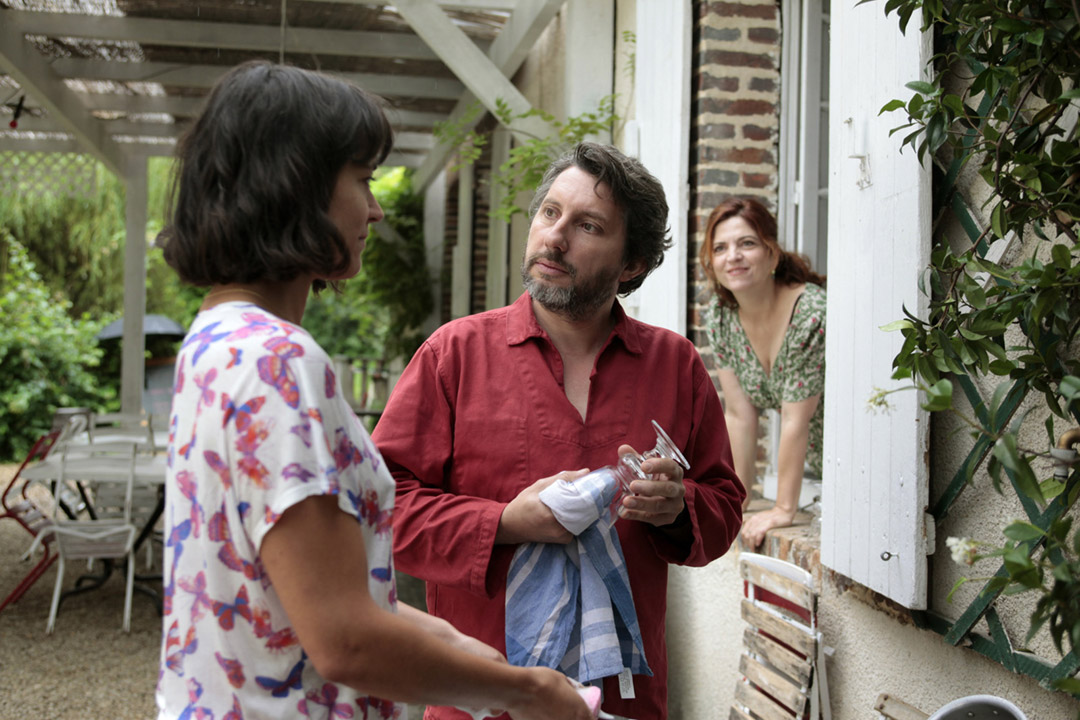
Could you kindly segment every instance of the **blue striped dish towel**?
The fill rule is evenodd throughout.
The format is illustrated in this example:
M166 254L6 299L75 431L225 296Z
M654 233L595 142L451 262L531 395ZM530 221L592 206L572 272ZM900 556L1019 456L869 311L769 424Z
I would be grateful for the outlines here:
M571 482L557 481L540 493L541 501L551 508L559 522L578 537L568 544L531 543L518 546L508 572L506 599L506 656L512 665L553 667L583 683L618 674L626 667L634 674L653 675L646 659L621 547L610 510L617 486L614 476L605 468Z

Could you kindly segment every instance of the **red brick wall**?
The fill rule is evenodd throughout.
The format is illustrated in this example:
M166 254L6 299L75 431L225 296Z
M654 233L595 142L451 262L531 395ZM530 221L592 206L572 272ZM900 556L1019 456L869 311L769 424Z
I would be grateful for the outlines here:
M715 2L695 0L694 48L691 105L691 142L690 273L688 326L690 337L701 350L710 371L715 367L701 327L700 312L711 296L697 261L709 212L722 200L731 195L756 195L775 205L778 172L780 28L780 11L776 0L734 0Z
M777 196L780 93L780 12L777 0L734 0L715 2L694 0L695 15L691 113L691 187L689 231L691 237L688 300L688 336L695 343L718 388L715 359L701 325L701 311L712 298L697 259L704 237L704 227L713 208L729 195L755 195L774 208ZM758 467L766 463L766 448L758 442ZM764 438L767 430L763 422L759 427L759 438Z

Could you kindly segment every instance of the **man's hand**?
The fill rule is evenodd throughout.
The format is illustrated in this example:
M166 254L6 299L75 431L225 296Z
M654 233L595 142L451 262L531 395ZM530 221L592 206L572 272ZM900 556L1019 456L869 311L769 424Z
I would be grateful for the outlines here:
M683 469L675 460L664 458L651 458L642 463L641 470L649 475L649 479L639 479L632 482L629 488L634 495L626 495L618 512L621 518L641 521L659 527L673 523L685 507L685 488L683 484ZM637 452L631 446L622 444L617 451L620 456Z
M501 515L495 539L495 544L519 544L529 542L539 542L567 544L574 536L558 522L550 509L539 500L539 492L558 480L572 481L588 473L588 469L574 471L564 471L552 476L538 480L518 494L506 507Z

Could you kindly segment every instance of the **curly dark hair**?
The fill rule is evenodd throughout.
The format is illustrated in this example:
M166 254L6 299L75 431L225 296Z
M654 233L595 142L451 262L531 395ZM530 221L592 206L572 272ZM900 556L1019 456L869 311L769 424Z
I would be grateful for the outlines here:
M605 184L611 189L613 201L622 212L626 230L626 242L623 260L629 264L640 260L646 268L640 274L619 284L618 294L624 297L640 287L647 275L662 264L665 252L672 244L667 223L668 207L662 185L638 160L627 156L614 147L590 142L583 142L556 160L549 166L529 208L530 220L534 217L556 178L564 171L573 166L581 169L596 178L596 185Z
M286 282L306 273L329 276L345 269L350 259L346 244L327 214L337 176L349 161L375 166L385 159L393 145L393 134L379 98L348 82L322 74L263 61L251 61L232 69L216 83L199 118L181 139L178 148L178 166L172 181L169 222L157 239L166 260L184 281L197 286L264 281ZM322 280L315 281L315 290L326 286Z
M825 287L827 277L813 271L809 260L806 256L785 250L779 245L776 219L761 202L753 198L732 197L721 202L712 212L707 221L699 255L699 261L711 288L723 305L734 307L738 305L732 293L719 284L712 267L712 238L717 225L737 215L746 221L764 243L769 253L779 259L775 272L775 281L787 285L810 283Z

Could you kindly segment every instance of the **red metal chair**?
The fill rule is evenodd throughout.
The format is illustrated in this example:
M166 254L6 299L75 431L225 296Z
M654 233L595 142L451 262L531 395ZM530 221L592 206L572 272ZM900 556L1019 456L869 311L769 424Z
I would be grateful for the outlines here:
M47 512L38 507L27 493L27 481L21 477L23 470L29 465L44 459L52 449L62 431L54 430L40 437L33 446L17 472L0 495L0 520L11 519L28 532L32 540L42 535L40 544L43 551L41 559L35 564L18 585L0 604L0 612L8 605L17 601L40 577L58 557L53 547L52 524Z

